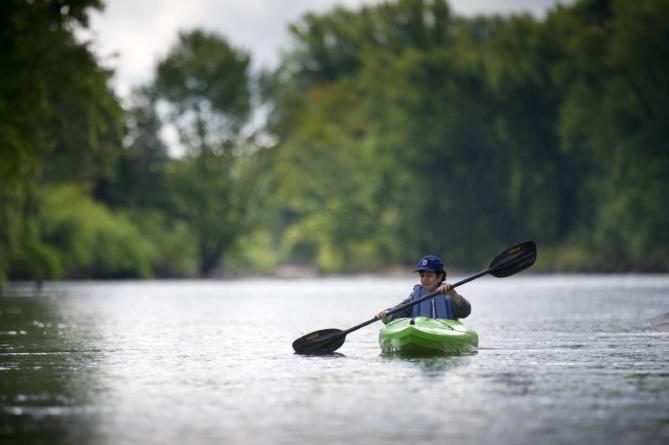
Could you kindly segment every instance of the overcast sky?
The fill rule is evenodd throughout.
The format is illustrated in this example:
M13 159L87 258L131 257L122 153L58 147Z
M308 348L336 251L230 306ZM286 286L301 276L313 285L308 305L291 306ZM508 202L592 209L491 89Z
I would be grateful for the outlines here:
M202 28L222 34L235 46L250 51L254 67L271 67L276 64L281 48L288 48L290 41L286 24L297 21L305 12L324 12L338 5L355 8L363 4L379 3L379 0L106 0L106 9L101 13L94 13L91 18L91 30L96 50L104 65L115 69L114 87L119 95L126 98L131 88L150 81L155 64L176 41L177 32L182 29ZM526 11L538 16L557 3L568 3L570 0L450 0L450 4L457 15L467 15L501 13L505 14Z

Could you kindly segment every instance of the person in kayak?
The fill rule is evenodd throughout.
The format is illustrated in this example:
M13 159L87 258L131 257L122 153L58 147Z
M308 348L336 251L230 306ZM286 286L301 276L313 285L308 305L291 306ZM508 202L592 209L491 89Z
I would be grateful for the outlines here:
M386 323L394 319L403 318L411 318L421 316L440 319L450 319L454 320L467 317L471 312L471 304L453 289L451 284L445 282L447 275L441 259L433 255L429 255L420 259L415 271L420 274L421 285L415 285L410 296L394 307L378 313L376 317ZM439 295L393 314L386 316L386 312L436 290L439 291Z

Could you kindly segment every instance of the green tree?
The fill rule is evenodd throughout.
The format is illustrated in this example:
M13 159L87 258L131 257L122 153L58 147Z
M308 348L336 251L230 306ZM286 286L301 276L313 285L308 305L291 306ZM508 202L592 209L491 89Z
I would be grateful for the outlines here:
M522 238L533 238L545 246L583 245L574 257L584 268L583 254L594 268L667 267L666 213L661 198L667 190L666 130L661 122L667 103L667 49L666 4L649 0L635 6L623 1L581 1L571 6L559 6L543 21L527 15L465 19L453 16L443 1L401 0L349 11L341 8L322 15L309 14L291 28L296 42L276 76L272 129L280 138L280 171L296 171L290 164L305 165L298 180L288 173L281 184L292 191L283 210L286 239L319 257L323 250L334 251L329 257L348 258L337 264L348 264L363 251L384 252L385 261L405 261L427 250L449 252L461 264L480 262L474 253ZM375 205L359 206L357 225L347 224L337 231L327 203L338 195L337 188L323 187L346 171L354 175L364 165L369 186L357 185L357 190L383 190L379 193L346 193L350 200L377 200ZM366 223L370 211L377 213L389 238L397 240L393 249ZM339 109L323 101L326 91L336 91L346 106ZM350 103L342 92L349 91L356 99Z
M572 9L562 11L552 19L561 30L570 58L568 63L560 67L566 91L566 97L561 109L560 126L565 148L571 152L587 152L594 165L590 186L595 195L595 216L590 229L601 268L613 269L644 268L666 270L669 266L669 237L666 228L669 224L669 211L664 203L669 192L669 132L665 121L669 107L669 24L666 19L669 9L667 2L648 0L633 3L615 0L578 2Z
M46 245L58 254L59 262L63 275L69 278L146 278L153 276L152 264L159 261L156 248L149 238L142 235L135 224L125 215L112 212L100 203L96 202L73 185L51 186L43 192L43 210L39 219L40 232Z
M316 261L323 270L349 270L372 267L412 258L418 247L412 242L423 231L422 240L429 239L424 227L431 222L414 211L420 203L432 201L432 207L441 197L432 195L421 202L420 194L433 192L423 186L428 183L415 173L417 165L406 165L412 153L420 153L426 134L425 117L436 124L436 116L426 116L425 102L433 92L419 84L425 64L414 64L426 53L447 43L451 37L452 19L447 3L441 1L408 0L364 8L357 12L338 9L322 16L308 15L291 28L296 41L295 50L287 55L277 75L279 84L273 92L276 108L271 120L272 130L280 139L277 171L282 178L280 190L283 198L276 201L289 203L280 211L285 230L284 247L304 261ZM416 107L399 108L409 103L415 103ZM432 153L423 152L421 156L429 158Z
M14 264L23 264L20 268L27 276L42 279L56 276L59 269L57 255L44 244L37 222L41 207L41 187L44 181L74 180L89 190L96 176L109 173L117 155L121 133L121 108L107 86L109 73L100 68L87 43L81 43L75 38L73 30L88 25L88 11L92 8L100 9L103 4L99 0L79 1L34 1L9 0L0 3L0 109L0 272L0 280L9 277Z
M132 97L132 105L125 115L126 121L126 134L124 140L124 149L118 162L113 176L100 177L96 184L95 195L97 199L117 208L126 207L137 209L149 209L167 213L171 213L171 205L167 171L170 160L168 146L160 135L163 124L157 110L157 100L149 88L144 87L136 89Z
M388 243L394 215L384 213L385 191L378 175L377 158L372 146L365 141L367 130L361 111L361 99L345 81L334 84L311 88L289 113L295 125L289 138L278 148L274 168L278 177L282 178L274 192L272 201L276 203L282 218L280 240L285 258L302 263L315 264L324 272L352 271L366 268L378 263L378 258L392 250L394 245Z
M461 65L454 47L425 51L414 48L407 49L399 56L385 54L370 58L360 79L365 89L367 119L371 122L370 136L381 158L387 158L386 203L395 207L398 214L396 235L403 245L402 262L410 262L424 252L441 252L461 264L477 261L475 244L479 246L494 244L498 235L513 226L506 207L504 194L508 181L508 160L499 148L495 130L495 98L488 88L479 68Z
M251 98L249 68L250 60L248 54L234 48L223 38L217 35L197 30L181 33L177 44L158 65L156 78L152 87L154 96L168 104L170 111L164 122L177 130L181 146L185 151L185 155L171 163L169 174L170 187L175 213L189 224L197 238L200 275L210 276L221 263L223 256L231 251L240 237L252 229L262 189L267 177L262 175L263 156L249 139L244 137L242 130L249 117Z
M530 235L543 244L560 243L584 221L591 217L590 202L592 198L585 189L588 168L587 159L577 153L567 153L562 147L559 132L559 111L564 98L563 83L556 74L556 67L566 62L567 58L559 30L550 22L540 22L528 15L489 19L488 36L482 46L482 62L488 79L486 85L494 96L496 145L508 160L506 175L504 205L508 207L513 225L509 229L508 234L516 238Z
M284 55L281 70L290 77L292 85L302 90L318 84L335 82L340 79L355 76L362 68L369 52L384 51L398 54L408 47L424 50L445 45L452 33L453 18L448 5L444 0L402 0L363 7L358 11L351 11L344 8L336 8L323 15L306 14L296 23L288 26L295 43L291 51Z

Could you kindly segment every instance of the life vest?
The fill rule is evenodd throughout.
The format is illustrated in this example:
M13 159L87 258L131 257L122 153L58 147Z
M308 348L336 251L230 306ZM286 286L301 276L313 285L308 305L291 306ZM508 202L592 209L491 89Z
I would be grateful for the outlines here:
M438 294L438 295L412 306L411 317L416 317L421 316L440 319L447 319L456 320L454 306L451 298L443 294ZM429 293L430 292L421 287L423 286L417 285L414 288L412 295L412 300L417 299Z

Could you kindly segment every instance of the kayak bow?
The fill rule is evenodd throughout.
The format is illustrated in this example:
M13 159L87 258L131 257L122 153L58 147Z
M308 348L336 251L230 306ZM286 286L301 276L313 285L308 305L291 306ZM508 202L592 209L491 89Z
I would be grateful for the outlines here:
M469 353L477 353L478 339L477 333L456 320L434 319L427 317L417 317L413 318L401 318L390 322L379 331L379 343L384 353L395 353L403 355L435 355Z

